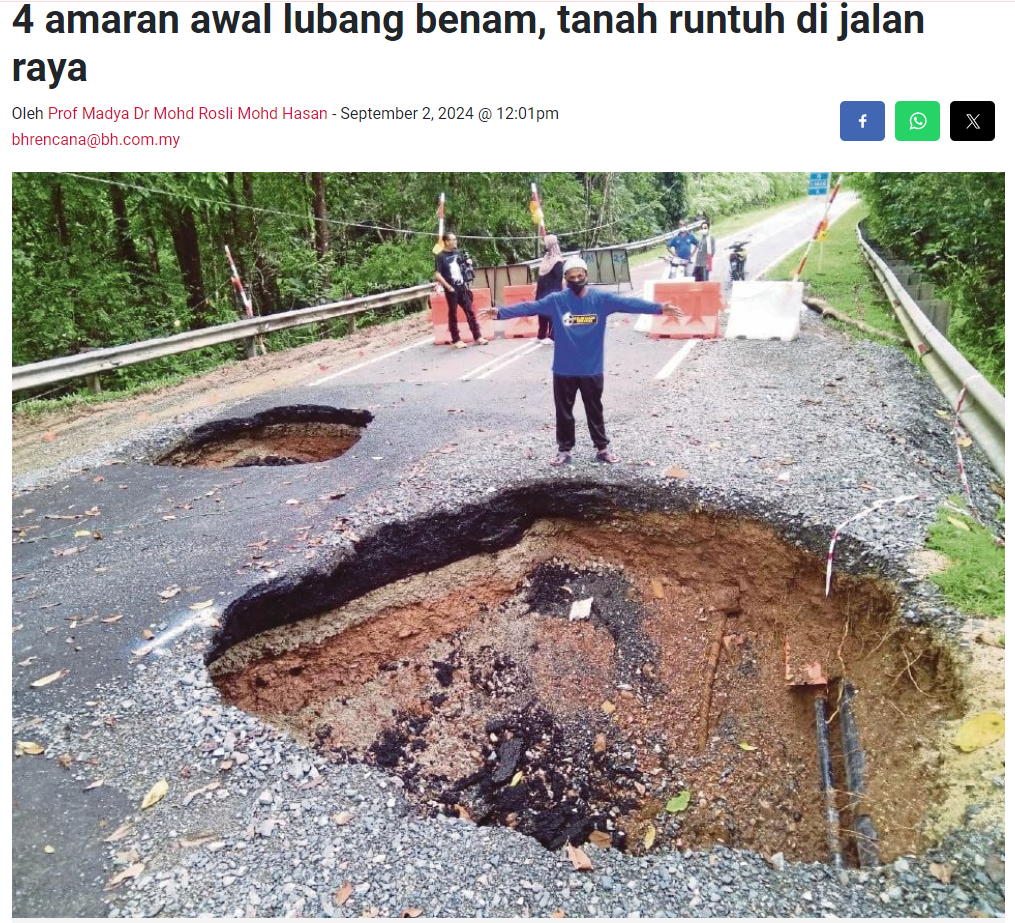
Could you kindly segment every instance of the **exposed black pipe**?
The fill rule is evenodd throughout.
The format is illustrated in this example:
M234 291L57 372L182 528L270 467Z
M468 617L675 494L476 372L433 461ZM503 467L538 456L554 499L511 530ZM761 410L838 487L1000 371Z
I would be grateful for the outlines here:
M843 681L839 718L841 728L845 765L847 787L849 794L848 807L852 817L860 867L870 867L880 865L877 835L870 815L863 809L866 796L865 779L865 759L855 718L850 704L857 691L847 679Z
M819 768L825 807L826 833L830 862L836 868L843 868L843 861L839 836L839 813L836 802L827 720L827 699L822 695L815 695L815 716L817 739Z

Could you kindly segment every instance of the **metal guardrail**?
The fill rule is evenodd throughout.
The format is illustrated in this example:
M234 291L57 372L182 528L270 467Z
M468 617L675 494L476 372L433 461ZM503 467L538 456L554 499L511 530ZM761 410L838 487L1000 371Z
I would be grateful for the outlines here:
M352 316L371 310L422 299L432 290L432 284L428 283L409 288L260 317L251 318L162 338L91 351L12 368L12 388L14 392L122 367L218 344L244 340L271 332L337 318Z
M276 331L342 317L349 317L372 310L425 298L433 288L432 282L396 291L335 302L261 317L249 318L221 325L131 344L93 350L71 356L57 358L12 368L12 393L113 370L126 366L219 344L247 340ZM653 238L621 245L629 252L650 247L669 239L674 231ZM538 264L538 259L516 265L533 266Z
M857 234L861 251L882 284L899 320L921 361L953 409L964 386L966 391L960 418L970 436L976 441L997 473L1004 477L1005 459L1004 397L986 380L938 330L881 257L864 238L862 229L858 223Z

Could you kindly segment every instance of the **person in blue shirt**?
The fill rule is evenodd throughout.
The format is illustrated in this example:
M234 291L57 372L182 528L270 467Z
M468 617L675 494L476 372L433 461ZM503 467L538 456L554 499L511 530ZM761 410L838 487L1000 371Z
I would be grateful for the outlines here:
M686 261L690 260L691 255L698 243L697 238L689 232L686 226L680 226L677 233L667 244L667 250L678 258Z
M604 421L602 399L604 384L604 342L607 318L611 313L664 314L673 317L683 317L682 309L672 304L658 304L588 287L587 264L579 257L572 256L564 265L565 290L537 300L508 307L482 309L482 314L502 320L537 315L551 319L555 336L554 357L552 366L558 452L551 465L569 464L575 443L575 420L573 410L577 395L581 394L591 438L597 451L596 460L605 463L615 463L618 459L610 452Z

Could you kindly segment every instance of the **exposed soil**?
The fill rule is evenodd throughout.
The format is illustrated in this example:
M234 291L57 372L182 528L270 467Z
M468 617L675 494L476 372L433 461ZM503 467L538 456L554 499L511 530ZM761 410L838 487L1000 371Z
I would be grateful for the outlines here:
M281 466L325 461L339 457L356 443L372 417L369 412L312 405L282 407L248 417L215 421L198 428L182 443L158 459L158 464L182 467L218 468L261 466Z
M926 635L895 622L893 590L881 581L839 577L832 598L823 597L823 562L784 542L764 524L730 518L654 513L622 515L595 525L556 521L537 522L517 545L495 555L479 555L374 591L334 611L240 642L210 666L225 699L281 726L337 759L371 761L402 776L409 796L424 810L461 814L479 823L508 825L552 848L593 838L632 852L720 843L806 861L828 857L816 754L813 689L786 686L786 647L794 664L818 661L827 677L833 713L843 676L860 690L854 703L868 765L866 806L878 831L882 861L925 846L924 816L941 797L936 754L941 723L959 716L959 692L952 662ZM831 726L837 783L845 784L835 715ZM573 603L592 598L589 617L571 621ZM687 809L667 811L668 801L689 791ZM842 839L852 854L844 814Z

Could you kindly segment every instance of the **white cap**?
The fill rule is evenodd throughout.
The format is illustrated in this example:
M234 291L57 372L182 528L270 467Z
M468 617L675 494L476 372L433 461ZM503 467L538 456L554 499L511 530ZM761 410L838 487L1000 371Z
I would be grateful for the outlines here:
M586 262L579 256L571 256L565 262L563 270L564 274L573 269L580 269L587 272L588 268Z

